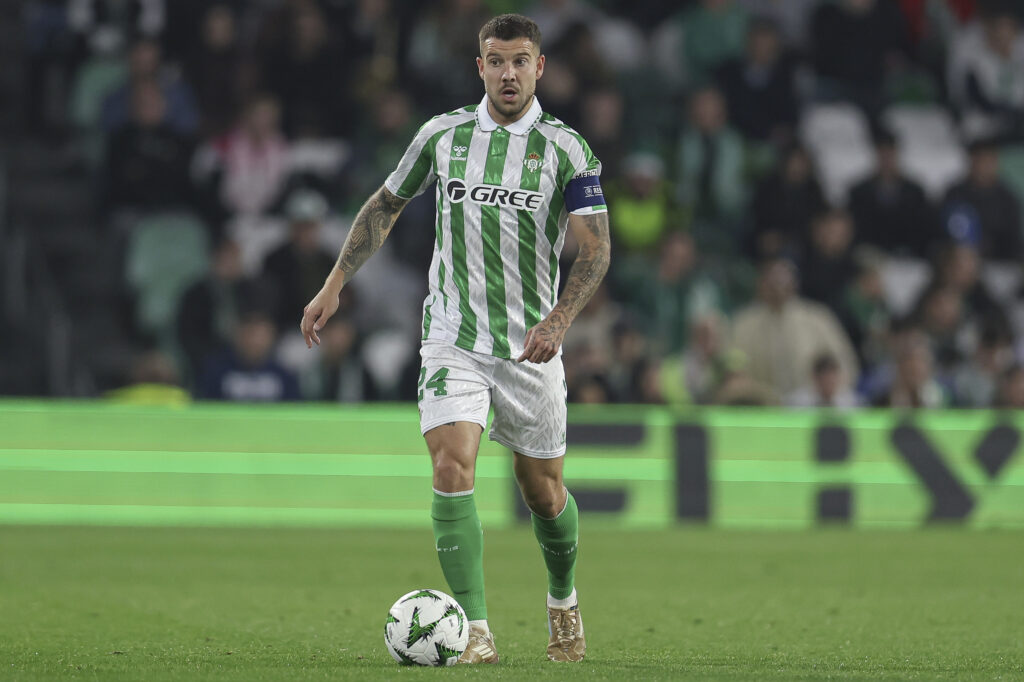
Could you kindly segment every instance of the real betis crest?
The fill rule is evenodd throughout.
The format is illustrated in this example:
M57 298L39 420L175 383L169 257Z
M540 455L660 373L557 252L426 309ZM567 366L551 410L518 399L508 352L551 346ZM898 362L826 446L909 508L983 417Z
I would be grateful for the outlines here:
M543 162L540 156L536 152L532 152L525 157L524 163L525 167L531 172L535 172L541 168Z

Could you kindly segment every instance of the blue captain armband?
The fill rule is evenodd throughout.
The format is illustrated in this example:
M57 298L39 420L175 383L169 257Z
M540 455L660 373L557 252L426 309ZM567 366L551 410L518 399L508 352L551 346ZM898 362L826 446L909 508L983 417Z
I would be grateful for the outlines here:
M584 171L575 176L567 183L564 193L566 209L569 213L582 214L601 212L606 210L606 203L600 183L599 169Z

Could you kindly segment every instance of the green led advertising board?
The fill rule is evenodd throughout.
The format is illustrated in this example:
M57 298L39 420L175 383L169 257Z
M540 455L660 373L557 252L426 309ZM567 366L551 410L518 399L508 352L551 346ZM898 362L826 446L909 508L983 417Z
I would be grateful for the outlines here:
M660 528L681 523L733 527L800 528L826 522L864 527L912 528L932 523L950 523L973 527L1024 527L1024 456L1020 455L1022 416L983 411L899 413L874 409L845 414L757 409L715 409L678 413L660 408L571 406L565 476L590 523ZM119 406L100 402L30 402L0 401L0 523L15 524L429 526L430 468L414 405L356 406L293 405L283 406L196 405L180 408ZM484 524L509 525L527 516L512 481L510 453L483 437L477 471L478 504Z

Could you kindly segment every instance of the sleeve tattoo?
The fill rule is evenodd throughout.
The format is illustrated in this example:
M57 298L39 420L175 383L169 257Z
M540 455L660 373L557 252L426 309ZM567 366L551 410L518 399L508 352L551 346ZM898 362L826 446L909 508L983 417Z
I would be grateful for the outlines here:
M576 259L570 269L564 290L550 316L560 328L565 329L584 307L598 287L608 269L610 262L609 222L607 212L582 216L588 237L580 240L580 249Z
M390 232L398 216L408 201L396 196L382 186L362 207L354 220L338 258L336 266L343 274L343 281L347 284L355 273L381 246Z

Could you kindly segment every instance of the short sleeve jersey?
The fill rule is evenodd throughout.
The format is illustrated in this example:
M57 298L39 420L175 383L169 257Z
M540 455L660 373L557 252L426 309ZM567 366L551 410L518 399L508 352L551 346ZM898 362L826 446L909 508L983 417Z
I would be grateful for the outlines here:
M423 340L451 343L467 350L507 358L518 357L523 349L526 331L545 317L555 304L558 287L558 258L562 249L569 213L589 214L607 211L599 180L601 165L583 138L571 128L542 110L536 96L524 117L507 126L499 126L488 113L486 96L480 105L469 106L433 118L421 128L384 186L392 193L406 200L420 194L436 182L435 246L429 272L429 291L423 305Z

